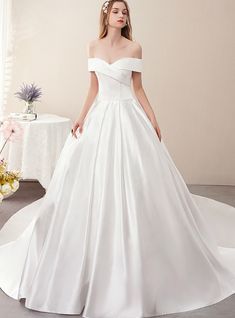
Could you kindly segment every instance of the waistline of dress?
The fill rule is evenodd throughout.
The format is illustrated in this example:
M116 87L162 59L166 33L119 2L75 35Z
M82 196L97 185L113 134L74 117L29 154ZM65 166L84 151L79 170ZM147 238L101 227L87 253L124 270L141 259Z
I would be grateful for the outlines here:
M105 101L112 102L118 102L123 101L121 102L126 101L131 101L135 98L131 97L125 98L111 98L103 97L99 97L96 99L98 103L99 102L102 101L107 102Z

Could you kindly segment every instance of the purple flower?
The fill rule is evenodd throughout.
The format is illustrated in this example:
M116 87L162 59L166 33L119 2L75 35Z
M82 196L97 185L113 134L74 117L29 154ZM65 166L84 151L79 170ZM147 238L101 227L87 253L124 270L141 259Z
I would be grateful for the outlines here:
M41 88L39 88L33 83L28 85L28 84L23 83L23 84L21 87L20 91L16 92L14 95L20 99L30 103L38 100L41 95L42 95Z

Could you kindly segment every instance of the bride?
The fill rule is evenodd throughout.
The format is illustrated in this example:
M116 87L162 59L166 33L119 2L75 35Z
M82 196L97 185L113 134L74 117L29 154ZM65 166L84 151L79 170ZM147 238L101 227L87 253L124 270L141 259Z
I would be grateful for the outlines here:
M180 173L176 167L164 143L159 126L143 89L141 79L143 68L142 50L140 44L132 40L131 31L130 10L125 0L109 0L102 5L100 19L100 37L88 44L88 70L90 74L90 86L86 102L65 143L46 194L41 198L19 210L5 223L0 232L0 288L9 296L17 300L24 299L27 308L44 312L64 314L79 314L88 318L126 318L149 317L195 309L213 304L235 293L235 208L217 201L190 193ZM134 94L130 88L133 83Z

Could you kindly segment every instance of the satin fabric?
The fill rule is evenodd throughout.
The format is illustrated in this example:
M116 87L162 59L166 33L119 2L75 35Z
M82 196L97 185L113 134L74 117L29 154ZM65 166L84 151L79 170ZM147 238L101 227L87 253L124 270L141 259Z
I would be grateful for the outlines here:
M235 292L235 208L217 201L190 193L180 173L176 167L162 139L160 142L154 129L143 109L132 93L131 86L132 71L143 72L143 60L135 58L122 58L111 64L99 58L88 58L88 70L96 73L99 83L99 92L86 117L82 134L77 130L78 140L69 133L56 165L52 178L46 193L43 197L21 209L8 220L0 231L0 287L6 294L15 299L26 298L25 307L39 311L64 314L79 314L88 318L139 318L186 311L214 304Z

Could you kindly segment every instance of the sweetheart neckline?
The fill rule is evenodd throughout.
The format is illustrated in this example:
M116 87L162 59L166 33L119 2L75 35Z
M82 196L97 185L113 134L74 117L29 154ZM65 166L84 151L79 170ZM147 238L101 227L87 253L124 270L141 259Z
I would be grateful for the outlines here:
M102 61L108 65L112 65L116 63L121 60L128 59L142 60L142 58L128 57L126 57L120 58L115 61L111 63L109 63L105 60L101 58L97 57L89 57L88 60L91 59L97 59Z

